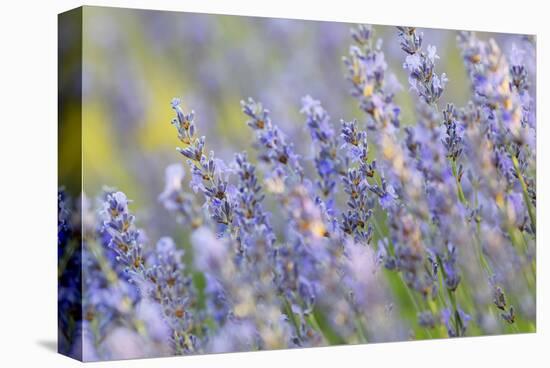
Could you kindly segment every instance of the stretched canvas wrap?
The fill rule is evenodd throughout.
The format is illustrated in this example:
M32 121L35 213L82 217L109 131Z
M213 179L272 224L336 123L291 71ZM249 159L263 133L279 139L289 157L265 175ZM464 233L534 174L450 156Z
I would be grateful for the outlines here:
M59 15L59 176L58 209L59 352L86 361L296 348L531 332L536 331L536 95L535 36L327 22L93 7L83 7Z

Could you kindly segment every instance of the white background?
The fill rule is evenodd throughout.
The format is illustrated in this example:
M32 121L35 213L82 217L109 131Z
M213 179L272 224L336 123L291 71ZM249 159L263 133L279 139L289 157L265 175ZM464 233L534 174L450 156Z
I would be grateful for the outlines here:
M56 241L57 43L57 13L82 5L78 0L39 1L5 0L0 3L0 313L0 361L3 367L35 366L44 367L71 367L79 364L55 353L56 335ZM549 288L548 225L548 175L549 150L548 103L550 22L545 14L544 1L517 0L513 1L475 1L465 0L441 1L339 0L324 4L319 1L263 1L165 0L149 1L111 0L107 1L92 1L86 4L232 14L407 25L537 34L538 144L538 290L537 295L538 333L528 335L472 338L423 342L396 343L272 352L231 354L104 363L102 367L209 367L213 366L236 367L298 367L351 366L462 367L469 365L492 367L542 366L549 356L550 337L548 292Z

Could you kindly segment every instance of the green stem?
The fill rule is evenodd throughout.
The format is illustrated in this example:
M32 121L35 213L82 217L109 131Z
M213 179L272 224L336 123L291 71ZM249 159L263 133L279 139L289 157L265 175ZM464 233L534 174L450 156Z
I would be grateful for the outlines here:
M365 329L363 325L362 321L359 315L358 314L355 318L355 322L358 334L362 343L368 343L368 341L366 337Z
M447 288L447 292L452 305L455 319L455 329L456 335L457 337L461 335L461 332L463 324L459 314L455 297L454 292L448 289Z
M468 204L461 185L460 179L458 176L458 172L456 162L456 160L452 159L450 160L451 164L452 173L455 179L457 187L457 192L458 198L462 204L466 205Z
M454 292L447 288L446 287L447 292L453 311L456 336L459 336L462 325L462 322L459 315L456 301L455 297ZM440 267L443 278L446 278L447 276L443 266L443 262L442 262L440 257L438 255L437 257L438 263L442 266ZM440 281L441 283L441 278Z
M522 189L524 201L527 207L529 215L533 230L536 234L536 212L530 199L528 193L528 189L520 169L519 167L519 163L516 156L512 154L512 159L513 165L519 180Z
M313 312L312 312L307 315L307 319L311 326L320 333L323 338L326 345L330 345L329 343L329 339L325 334L323 330L320 326Z
M420 308L415 296L406 283L399 272L396 276L402 284L403 288L406 292L406 293L413 305L416 311L417 315L421 313L422 311ZM382 234L382 229L379 223L374 215L372 217L372 222L374 226L375 231L380 239L386 238ZM394 253L393 245L390 238L388 238L390 247L390 252L393 257ZM428 328L425 328L426 331L429 338L432 338L432 335ZM434 311L431 312L434 313ZM394 271L389 271L392 272Z
M67 265L72 258L75 251L80 245L80 241L70 240L65 246L63 257L59 259L58 268L58 279L62 275Z
M481 231L481 225L477 218L472 220L475 221L475 230L472 237L474 242L475 250L478 255L478 259L480 263L481 268L485 270L486 276L490 277L493 273L492 268L486 258L485 255L480 237ZM476 190L475 199L475 208L477 208L478 204L477 196L477 192Z
M295 315L292 311L291 305L290 304L286 297L282 296L284 308L286 313L289 317L296 331L296 333L299 339L303 338L302 337L300 331L299 323L298 322Z

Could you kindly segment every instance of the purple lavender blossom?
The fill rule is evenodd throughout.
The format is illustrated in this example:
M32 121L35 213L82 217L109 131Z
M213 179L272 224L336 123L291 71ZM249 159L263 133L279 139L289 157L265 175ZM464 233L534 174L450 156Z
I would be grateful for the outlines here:
M143 252L143 246L140 242L140 235L134 224L135 217L129 213L128 208L129 201L124 193L120 192L115 192L107 195L103 210L105 231L111 236L109 247L116 252L118 261L124 265L129 275L129 279L138 282L146 280L145 271L145 258Z
M115 192L107 194L102 213L104 217L104 228L110 237L108 247L116 252L116 261L124 266L130 281L135 284L140 290L142 297L150 297L159 303L165 320L173 332L171 338L177 353L195 353L199 348L200 341L194 333L194 321L190 310L193 298L191 280L183 276L183 265L180 260L184 252L176 250L175 245L170 238L162 238L157 244L155 251L152 255L145 251L139 231L134 225L135 217L129 213L128 207L129 201L123 192Z
M361 25L356 29L352 29L352 37L356 44L350 47L349 56L344 58L344 63L347 68L347 78L352 84L352 95L359 100L361 109L369 115L368 127L374 129L378 128L391 129L390 124L398 128L400 109L393 102L394 93L398 91L401 87L396 78L391 74L386 75L387 65L381 47L381 41L374 43L372 26Z
M197 337L193 335L194 323L196 322L192 312L193 304L196 303L196 297L193 292L193 287L191 277L184 275L184 266L182 262L183 251L177 249L173 240L165 237L161 239L157 242L155 252L149 261L151 265L147 271L147 277L153 285L150 291L151 297L160 304L165 320L173 332L172 339L177 353L192 353L197 351L200 342Z
M235 210L235 215L240 231L239 236L244 252L247 252L249 256L255 253L252 245L256 243L258 237L261 237L266 243L267 249L271 248L276 239L267 214L264 210L262 204L264 197L256 172L256 168L248 160L246 153L236 155L235 159L236 171L239 177L239 183L237 187Z
M303 170L299 162L299 158L293 149L292 144L289 143L284 133L280 130L278 126L273 124L269 115L269 110L263 108L262 104L249 97L248 101L241 101L242 112L251 119L246 123L256 132L256 146L260 151L260 159L266 163L275 165L274 174L284 179L287 175L294 175L297 180L301 181L303 176Z
M176 98L172 100L172 107L176 113L176 117L171 123L176 126L178 133L178 139L188 147L177 149L181 154L187 158L192 172L191 186L195 192L200 191L204 196L206 200L206 206L211 217L219 226L218 232L222 233L232 230L231 226L233 222L232 193L233 187L228 184L228 177L231 173L223 162L215 157L212 150L208 156L204 155L205 137L197 137L194 119L194 112L187 114L184 113L180 105L180 100Z
M448 309L444 309L441 314L441 317L448 331L449 337L459 337L463 336L470 321L471 317L459 308L455 313Z
M422 44L423 38L422 34L418 34L415 27L397 27L399 37L401 41L401 47L408 55L403 65L403 67L409 71L409 82L411 89L418 93L428 105L436 104L442 94L448 80L445 73L438 75L435 72L435 60L440 58L438 57L435 46L431 45L427 47L426 51L422 50Z
M443 142L445 147L447 151L447 157L453 161L457 161L461 155L463 150L463 128L458 121L457 113L453 104L448 104L443 112L443 122L445 126L446 131L446 135Z
M68 354L72 354L72 349L80 343L79 338L82 328L83 321L82 314L82 283L83 279L82 270L82 250L80 246L81 237L80 233L79 224L75 224L73 219L74 209L74 204L73 200L67 193L63 187L58 190L58 220L57 224L58 244L58 327L59 351ZM74 352L76 357L80 357L82 352Z
M338 156L338 149L339 143L334 129L330 123L330 118L328 114L321 105L320 101L315 100L309 95L302 98L302 107L301 112L306 115L307 121L306 123L309 129L314 144L320 146L315 157L315 167L320 178L317 184L321 193L323 198L327 198L330 202L332 199L332 195L336 188L336 176L343 171L341 159Z

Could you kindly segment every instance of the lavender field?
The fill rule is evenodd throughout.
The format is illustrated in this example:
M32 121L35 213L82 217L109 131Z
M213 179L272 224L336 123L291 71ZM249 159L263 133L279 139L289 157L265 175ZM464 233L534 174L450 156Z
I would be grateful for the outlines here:
M84 12L82 110L82 192L72 192L60 181L58 220L60 351L87 361L262 350L536 332L536 46L534 36L370 25L85 7Z

